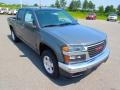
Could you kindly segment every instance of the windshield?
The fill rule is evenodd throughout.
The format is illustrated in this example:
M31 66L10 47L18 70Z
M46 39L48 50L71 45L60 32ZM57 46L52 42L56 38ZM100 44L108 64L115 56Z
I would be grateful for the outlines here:
M117 14L110 14L110 16L117 16Z
M57 25L73 25L77 24L77 21L72 18L66 11L62 10L40 10L36 12L39 23L41 26L42 27L59 26Z
M95 13L91 13L88 15L97 15Z

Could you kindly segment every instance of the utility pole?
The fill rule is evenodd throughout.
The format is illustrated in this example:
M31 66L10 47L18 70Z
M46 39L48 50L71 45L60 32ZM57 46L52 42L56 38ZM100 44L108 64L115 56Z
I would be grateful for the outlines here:
M41 7L41 0L38 0L38 6Z
M20 0L20 3L22 9L22 0Z

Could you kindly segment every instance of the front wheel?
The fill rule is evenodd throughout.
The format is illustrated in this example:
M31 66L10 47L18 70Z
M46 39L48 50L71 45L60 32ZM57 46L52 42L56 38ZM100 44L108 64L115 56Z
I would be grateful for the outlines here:
M12 29L11 33L11 37L14 42L18 42L19 40L19 39L16 35L14 31Z
M44 50L42 53L41 57L42 59L44 68L46 72L50 77L54 78L58 78L59 77L59 73L58 62L54 54L51 50Z

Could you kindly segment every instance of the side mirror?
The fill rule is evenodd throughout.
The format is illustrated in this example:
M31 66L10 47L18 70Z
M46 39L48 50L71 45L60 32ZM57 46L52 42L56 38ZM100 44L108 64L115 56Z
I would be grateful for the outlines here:
M30 21L25 22L25 27L29 28L30 29L37 29L37 25L35 21L34 20L30 20Z
M32 28L36 29L37 27L35 20L34 21L33 19Z
M35 29L37 28L37 25L33 24L32 23L32 28Z

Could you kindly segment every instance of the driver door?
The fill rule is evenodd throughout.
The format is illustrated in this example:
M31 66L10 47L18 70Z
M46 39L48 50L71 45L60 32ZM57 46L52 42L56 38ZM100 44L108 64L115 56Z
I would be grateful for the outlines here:
M24 28L23 33L24 31L24 38L27 43L31 48L36 49L37 38L37 34L36 36L37 32L36 28L37 30L36 26L37 26L34 21L35 21L35 18L33 12L29 10L27 10L24 15Z

